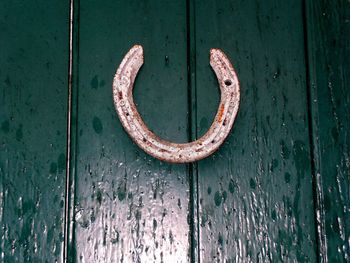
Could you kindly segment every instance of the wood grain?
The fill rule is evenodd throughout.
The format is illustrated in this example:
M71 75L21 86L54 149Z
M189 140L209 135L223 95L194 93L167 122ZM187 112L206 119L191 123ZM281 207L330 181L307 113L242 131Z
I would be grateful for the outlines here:
M1 235L0 250L0 262L56 262L62 260L63 243L66 155L66 138L68 50L68 1L45 1L37 0L35 1L1 1L0 6L0 119L0 230Z
M253 1L212 1L203 6L200 1L196 1L196 63L197 115L199 136L206 131L214 116L219 100L216 80L208 65L208 50L215 47L220 48L227 54L237 70L241 86L241 106L233 130L224 146L212 156L198 163L199 225L199 256L202 262L316 262L316 242L313 199L312 176L310 167L309 128L308 130L306 71L304 48L302 1L267 1L263 2Z
M350 258L349 238L350 234L350 197L349 188L350 168L349 164L350 148L349 136L350 124L350 45L349 41L350 37L349 21L350 17L350 5L348 1L320 1L306 1L306 13L308 48L309 80L310 96L309 100L312 125L312 137L314 153L314 164L316 199L316 206L318 229L320 260L324 262L349 262Z
M145 62L139 73L134 86L134 98L140 113L146 124L160 137L179 142L188 142L186 42L186 11L185 2L177 3L170 1L153 2L127 1L105 1L102 5L94 1L81 1L79 10L78 61L78 77L77 118L77 161L75 165L76 200L75 205L75 246L77 262L175 262L188 262L190 255L189 197L190 199L187 165L170 165L159 161L147 155L134 144L122 127L114 108L112 92L112 80L117 69L126 52L135 44L141 44L144 48Z

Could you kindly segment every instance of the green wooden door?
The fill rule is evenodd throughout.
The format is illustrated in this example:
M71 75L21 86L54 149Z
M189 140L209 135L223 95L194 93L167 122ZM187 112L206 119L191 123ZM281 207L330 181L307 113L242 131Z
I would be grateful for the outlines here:
M349 90L350 62L349 26L350 6L347 1L236 1L232 0L142 1L25 1L0 2L0 126L0 219L1 229L0 262L349 262L349 246L349 164L350 94ZM114 108L112 97L112 82L114 74L124 55L134 43L144 46L145 62L135 82L134 97L139 111L149 128L163 138L178 142L192 141L204 134L213 120L219 101L219 92L216 78L209 65L209 50L214 47L221 48L229 57L237 70L241 86L241 105L234 127L224 145L214 155L196 163L175 165L162 162L147 155L135 145L122 128Z

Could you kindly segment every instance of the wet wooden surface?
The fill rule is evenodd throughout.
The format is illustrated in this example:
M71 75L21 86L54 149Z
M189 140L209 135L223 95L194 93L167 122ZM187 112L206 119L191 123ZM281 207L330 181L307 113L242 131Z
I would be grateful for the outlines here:
M69 4L65 1L38 1L1 1L0 9L0 126L0 262L53 262L62 259L65 190L66 150L66 128L67 106L68 20Z
M349 262L349 122L349 4L345 1L264 1L169 1L74 1L73 67L70 158L69 185L65 190L66 173L69 40L69 1L45 3L39 0L26 3L16 1L0 4L0 72L0 223L1 227L0 262L286 262ZM124 55L134 43L144 46L145 62L136 79L134 97L139 111L149 128L163 138L179 142L192 140L205 133L214 118L219 102L219 90L216 78L209 65L209 49L215 47L220 48L228 55L236 69L241 83L241 106L233 129L227 141L213 156L192 165L171 165L154 159L135 146L122 128L114 108L112 96L112 79Z
M112 95L112 81L116 70L127 51L135 44L140 43L144 48L145 62L138 75L134 88L134 97L140 113L149 127L162 137L182 142L188 141L186 43L186 2L179 3L168 1L153 3L134 1L123 2L109 1L97 6L95 1L81 1L79 8L78 85L77 110L76 169L75 214L75 239L76 261L81 262L169 262L175 258L185 263L190 258L189 191L188 169L186 165L170 165L154 159L142 152L132 141L123 129L115 111Z
M233 130L225 144L216 154L198 164L199 232L199 258L205 262L316 262L316 245L312 180L308 128L306 76L306 67L304 59L304 39L301 1L286 2L272 1L262 4L257 1L245 1L235 5L230 1L214 1L204 7L198 0L196 4L197 92L197 115L199 135L206 131L211 123L218 100L218 93L216 79L206 63L209 47L218 46L226 52L237 69L241 85L241 106Z
M349 139L350 121L350 30L349 22L350 16L350 3L346 1L310 1L306 7L308 20L307 29L310 95L309 102L312 118L312 134L314 153L314 168L316 193L316 210L318 222L318 235L321 259L330 262L350 262L349 248L350 228L350 194L349 189L350 167L349 163L350 157Z

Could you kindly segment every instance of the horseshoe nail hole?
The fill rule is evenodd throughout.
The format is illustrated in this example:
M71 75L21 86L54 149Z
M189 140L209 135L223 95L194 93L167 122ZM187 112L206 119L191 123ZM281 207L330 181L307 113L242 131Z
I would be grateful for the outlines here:
M232 84L231 80L228 79L224 81L224 82L226 86L230 86Z
M126 116L129 116L129 113L127 111Z
M146 138L143 138L143 142L147 142Z
M212 140L211 143L215 143L215 140Z
M179 158L182 158L182 155L179 155Z

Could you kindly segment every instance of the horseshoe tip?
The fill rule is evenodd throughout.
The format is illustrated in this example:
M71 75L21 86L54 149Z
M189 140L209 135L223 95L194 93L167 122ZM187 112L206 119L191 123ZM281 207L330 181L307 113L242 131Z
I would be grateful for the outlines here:
M218 50L217 48L211 48L210 51L210 55L212 56L216 54Z
M221 49L217 48L211 48L210 51L210 55L213 56L218 55L223 53Z
M142 50L142 45L138 44L136 44L132 47L136 49L137 49L141 48Z
M143 53L143 49L142 45L138 44L136 44L130 49L133 50L140 52L142 55Z
M217 48L214 48L210 49L210 61L211 63L218 59L221 60L221 58L227 57L226 56L225 54L221 49Z

